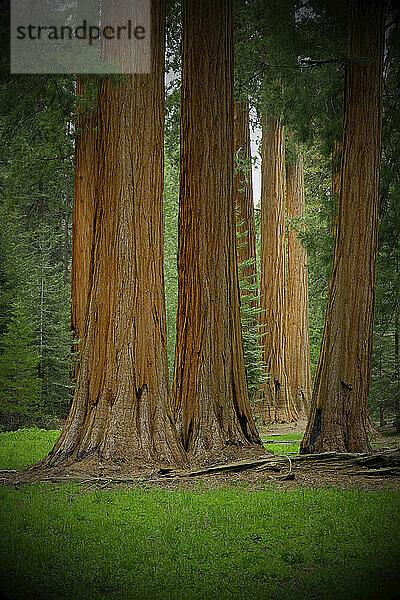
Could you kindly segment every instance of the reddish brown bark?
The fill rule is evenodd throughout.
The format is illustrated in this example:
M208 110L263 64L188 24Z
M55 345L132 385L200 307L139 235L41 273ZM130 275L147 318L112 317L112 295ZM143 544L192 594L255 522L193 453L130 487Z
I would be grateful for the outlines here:
M310 417L301 447L302 452L344 451L363 452L371 450L367 432L367 406L371 368L374 290L377 243L381 134L384 4L376 1L353 0L350 6L343 148L337 232L321 353L314 387Z
M235 231L235 219L232 190L233 178L233 79L231 2L226 0L205 0L200 3L184 0L183 5L182 81L181 102L181 146L178 275L178 305L174 392L177 416L184 446L192 458L203 458L210 455L220 456L224 449L235 446L244 447L261 444L250 411L245 374L240 324Z
M234 202L237 212L238 225L237 230L239 237L237 241L237 259L240 270L240 274L246 279L246 284L253 285L257 284L256 250L256 243L253 194L252 182L251 163L250 131L249 122L249 108L247 103L234 103L234 153L239 156L239 161L245 161L245 168L249 170L238 169L235 174L233 182L233 192ZM245 266L241 266L241 263L247 263L253 260L252 264ZM258 295L255 290L252 295ZM244 290L242 294L249 293Z
M288 253L288 333L287 356L288 378L291 394L299 416L308 416L312 391L309 334L308 289L307 251L299 238L298 232L305 230L303 219L305 211L303 159L300 154L295 163L286 165L286 193L287 215L293 222L289 224L287 245Z
M297 419L297 413L291 397L287 379L286 353L287 339L287 297L285 210L285 168L284 133L278 119L267 119L264 114L263 119L262 152L261 222L261 307L263 311L261 316L264 350L264 357L268 378L265 386L263 416L264 422L289 422Z
M64 429L48 459L49 465L86 459L87 468L101 460L140 466L150 463L183 463L184 457L170 413L167 360L163 268L163 228L162 205L163 178L164 60L164 35L165 7L163 1L152 2L152 61L150 74L127 76L117 88L108 77L102 81L99 92L98 119L98 177L96 211L93 235L93 268L90 279L89 303L86 318L86 332L73 404Z
M76 93L78 98L75 145L74 195L73 210L72 235L71 297L71 328L74 333L74 354L72 362L71 375L72 380L76 381L79 368L79 357L83 349L83 343L93 263L93 236L96 201L97 163L97 111L79 104L79 98L85 98L85 82L77 76L76 87Z

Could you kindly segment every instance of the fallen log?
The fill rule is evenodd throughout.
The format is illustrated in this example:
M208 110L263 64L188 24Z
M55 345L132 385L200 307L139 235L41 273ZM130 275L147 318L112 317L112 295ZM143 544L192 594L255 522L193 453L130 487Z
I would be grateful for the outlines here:
M251 461L241 461L216 465L193 471L186 472L186 476L190 477L194 477L202 475L211 474L227 471L239 471L253 468L275 459L273 458L269 457L264 459L255 459Z
M384 468L391 470L395 476L400 472L396 467L400 467L400 451L389 451L387 452L367 454L355 453L344 453L328 452L317 454L295 455L276 455L263 459L259 459L251 461L243 461L212 466L182 474L179 476L197 477L197 476L217 474L223 472L235 472L252 469L259 471L281 471L287 464L287 460L290 460L292 471L301 470L317 470L329 472L335 472L339 471L344 473L349 472L356 467L366 467L358 474L364 474L368 472L372 475L385 472L389 475L389 471L383 471ZM382 465L381 469L378 465Z
M357 464L361 465L370 466L370 467L382 465L383 466L396 466L400 467L400 450L391 450L383 452L361 455L356 459Z
M349 471L348 473L349 475L360 476L360 475L372 477L372 476L376 477L376 476L380 477L390 475L400 475L400 467L384 467L376 469L367 469L359 471Z

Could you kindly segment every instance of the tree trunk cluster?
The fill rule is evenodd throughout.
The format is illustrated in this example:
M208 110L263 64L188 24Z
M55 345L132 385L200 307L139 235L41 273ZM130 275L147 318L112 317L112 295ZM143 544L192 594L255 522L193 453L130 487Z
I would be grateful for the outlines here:
M133 467L186 465L188 461L213 463L245 453L265 453L251 413L246 381L240 314L238 262L255 257L255 234L251 179L239 172L234 178L234 153L241 149L244 160L250 157L249 118L247 105L234 107L232 5L230 0L182 1L182 62L177 334L172 394L168 377L163 256L163 189L165 1L157 0L151 7L151 69L149 74L126 75L118 84L106 76L99 83L97 107L91 112L82 112L77 121L73 226L72 325L79 350L79 367L75 366L76 388L67 422L53 450L42 464L48 466L108 463ZM308 331L307 257L299 235L304 228L304 190L302 157L285 168L284 130L279 118L263 117L261 215L261 300L264 352L267 374L262 416L264 423L293 421L311 411L302 447L304 453L329 451L352 452L369 451L366 408L371 362L375 262L377 242L382 90L383 10L380 2L351 1L345 105L345 122L339 182L334 166L333 194L338 194L338 217L335 226L335 247L322 347L312 399ZM240 218L241 243L236 240L236 208ZM247 268L246 275L256 281L255 262ZM85 96L84 82L77 78L77 94ZM290 222L286 247L286 210ZM334 146L334 165L341 148Z
M307 256L298 234L305 227L301 220L305 213L303 167L302 158L298 158L295 164L285 166L284 130L278 118L268 118L263 115L262 154L261 223L261 312L260 320L263 335L262 340L267 377L261 414L264 423L287 422L296 421L300 416L307 417L311 392L311 374L308 325L308 289ZM288 234L286 239L286 213L290 220Z
M184 465L188 459L219 458L228 448L261 450L262 445L249 409L241 335L233 192L233 65L231 3L207 1L200 4L183 2L183 53L185 58L182 78L181 157L179 225L179 292L177 338L173 402L168 380L163 263L163 208L164 44L165 4L161 1L152 3L152 62L150 74L126 76L118 86L107 76L99 85L97 111L79 117L76 150L72 324L80 347L75 394L65 428L45 463L52 466L105 461L129 465L167 464ZM77 94L84 95L83 85L78 79ZM204 34L204 20L211 24ZM203 88L206 78L214 83Z

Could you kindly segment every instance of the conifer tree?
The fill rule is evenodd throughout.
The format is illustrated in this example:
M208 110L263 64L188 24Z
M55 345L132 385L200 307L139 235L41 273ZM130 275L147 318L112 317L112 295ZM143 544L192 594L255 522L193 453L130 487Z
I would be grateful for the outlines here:
M307 252L299 236L299 232L304 232L305 228L304 220L305 212L303 157L299 154L294 163L286 163L286 202L289 225L287 239L288 261L288 312L287 335L287 351L288 383L291 390L291 394L299 416L307 417L311 399L312 387L309 336L309 317Z
M3 335L0 344L1 353L0 360L0 412L3 424L9 430L25 424L34 424L35 420L41 415L41 380L38 375L39 355L34 345L35 341L35 325L26 308L21 300L16 300L13 306L12 315L6 331Z
M285 226L285 163L284 132L279 119L268 119L263 116L261 215L261 290L260 295L263 312L261 316L264 350L264 358L267 374L262 414L263 422L289 422L297 419L297 412L293 402L288 383L287 362L287 278Z
M165 3L160 0L151 4L151 68L149 73L125 75L119 86L108 76L100 82L98 110L98 177L95 225L93 229L93 267L90 273L90 287L83 348L73 402L63 432L44 464L53 465L63 464L86 469L101 460L139 466L164 463L182 464L185 459L171 417L166 344L165 307L163 267L163 224L162 201L163 179L164 51ZM119 9L118 1L107 5L107 10ZM80 459L87 459L81 467Z
M183 9L180 192L179 227L177 340L174 376L174 399L184 447L192 458L203 459L208 455L221 456L225 448L260 446L260 440L251 415L246 383L240 322L235 230L235 213L232 194L233 166L233 73L232 4L230 0L205 0L200 3L184 0Z
M384 30L384 4L378 0L352 0L349 13L344 131L337 231L321 352L314 385L310 416L301 446L302 453L331 451L350 452L363 452L371 450L367 432L367 402L370 385L375 276L377 246L382 114L382 86Z
M241 276L246 278L246 283L254 286L253 293L256 297L257 293L256 240L255 235L254 206L252 180L252 167L250 141L249 112L249 103L240 103L234 102L234 125L233 129L234 139L235 167L234 171L233 190L234 201L237 213L237 257L238 263L241 267ZM257 302L253 302L253 306L257 307ZM242 296L246 291L242 288ZM247 294L252 292L248 289Z
M38 234L34 246L37 252L36 287L38 291L36 295L35 311L37 323L37 346L40 358L39 367L39 374L42 381L42 398L44 409L47 415L62 419L66 417L70 399L71 386L70 382L71 346L70 317L70 289L64 283L63 266L61 262L55 262L52 256L58 241L52 234L50 227L43 225L42 230Z

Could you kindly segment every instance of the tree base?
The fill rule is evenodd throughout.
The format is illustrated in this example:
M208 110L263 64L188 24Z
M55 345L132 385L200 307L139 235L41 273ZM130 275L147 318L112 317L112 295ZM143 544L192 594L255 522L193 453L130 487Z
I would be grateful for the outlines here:
M58 454L56 462L53 456L49 455L34 465L22 471L21 475L28 480L42 480L48 478L56 478L78 480L84 478L113 479L129 478L133 476L141 478L160 476L172 472L180 472L191 468L208 467L241 461L250 461L269 457L273 455L262 446L242 447L230 445L218 452L214 450L200 457L189 460L173 463L165 460L149 459L144 457L133 459L118 459L104 460L94 453L83 458L70 456L63 459Z

